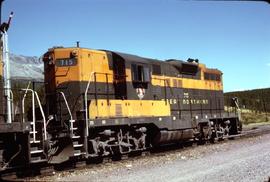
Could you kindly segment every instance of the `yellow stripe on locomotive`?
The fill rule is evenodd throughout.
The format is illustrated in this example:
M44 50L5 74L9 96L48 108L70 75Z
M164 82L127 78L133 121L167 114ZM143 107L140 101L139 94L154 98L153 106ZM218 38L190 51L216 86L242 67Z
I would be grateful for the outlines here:
M159 117L165 116L169 116L171 115L170 108L170 104L167 104L166 101L146 100L110 100L108 103L106 99L100 99L102 100L92 101L89 107L89 113L90 119L104 118L127 117L148 117L161 116Z

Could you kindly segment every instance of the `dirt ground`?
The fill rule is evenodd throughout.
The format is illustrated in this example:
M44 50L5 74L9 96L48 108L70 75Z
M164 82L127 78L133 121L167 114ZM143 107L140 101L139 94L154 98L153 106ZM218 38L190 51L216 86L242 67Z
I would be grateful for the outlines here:
M171 182L178 181L227 181L268 181L270 174L270 134L266 134L264 135L250 138L246 138L221 142L214 144L208 144L201 146L196 146L158 153L151 154L151 156L135 157L120 161L96 165L91 165L81 169L63 172L57 172L52 176L31 179L37 181L173 181Z

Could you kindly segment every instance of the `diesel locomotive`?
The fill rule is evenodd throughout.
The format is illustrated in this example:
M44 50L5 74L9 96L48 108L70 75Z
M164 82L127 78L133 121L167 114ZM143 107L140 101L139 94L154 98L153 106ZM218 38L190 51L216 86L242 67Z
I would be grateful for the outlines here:
M218 139L222 139L229 135L239 134L241 128L240 120L236 113L224 111L224 102L222 76L222 72L216 69L210 69L195 59L184 61L173 59L162 61L113 51L88 49L77 46L69 48L59 47L50 48L43 56L44 71L45 102L40 101L39 96L35 90L28 88L22 90L21 117L15 117L12 123L4 123L5 114L2 110L2 123L0 127L0 135L2 155L2 170L19 166L31 166L46 163L57 164L72 160L87 160L92 158L108 156L119 156L130 153L143 151L161 145L189 141L193 140L201 143ZM25 107L26 95L31 95L31 108L27 111Z
M71 156L92 157L110 155L117 155L145 149L164 144L194 139L201 142L239 133L239 118L234 114L224 112L224 104L222 78L222 72L216 69L210 69L196 60L190 59L186 62L173 59L161 61L118 52L103 50L95 50L76 47L68 48L56 47L49 50L43 57L44 63L46 102L46 113L53 118L48 126L48 133L53 141L62 141L64 137L69 137L74 152L70 152Z

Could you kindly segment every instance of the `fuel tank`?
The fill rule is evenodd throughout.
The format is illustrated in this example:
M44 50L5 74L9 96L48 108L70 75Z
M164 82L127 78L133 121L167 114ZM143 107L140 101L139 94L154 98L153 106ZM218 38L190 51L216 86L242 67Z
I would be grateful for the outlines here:
M192 139L194 136L193 130L191 129L186 129L184 130L180 130L170 131L164 130L159 132L156 136L154 140L154 144L157 145L167 144L176 142L183 141L190 139Z

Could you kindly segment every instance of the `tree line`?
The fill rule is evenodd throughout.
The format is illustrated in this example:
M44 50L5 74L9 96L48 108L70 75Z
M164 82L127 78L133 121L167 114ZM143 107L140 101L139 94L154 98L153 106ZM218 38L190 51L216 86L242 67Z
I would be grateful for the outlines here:
M260 113L265 112L270 112L270 88L267 88L263 89L258 89L243 91L232 92L224 93L224 101L226 106L231 106L233 105L231 97L232 98L236 97L238 98L238 102L241 109L245 109L249 110L253 112Z

